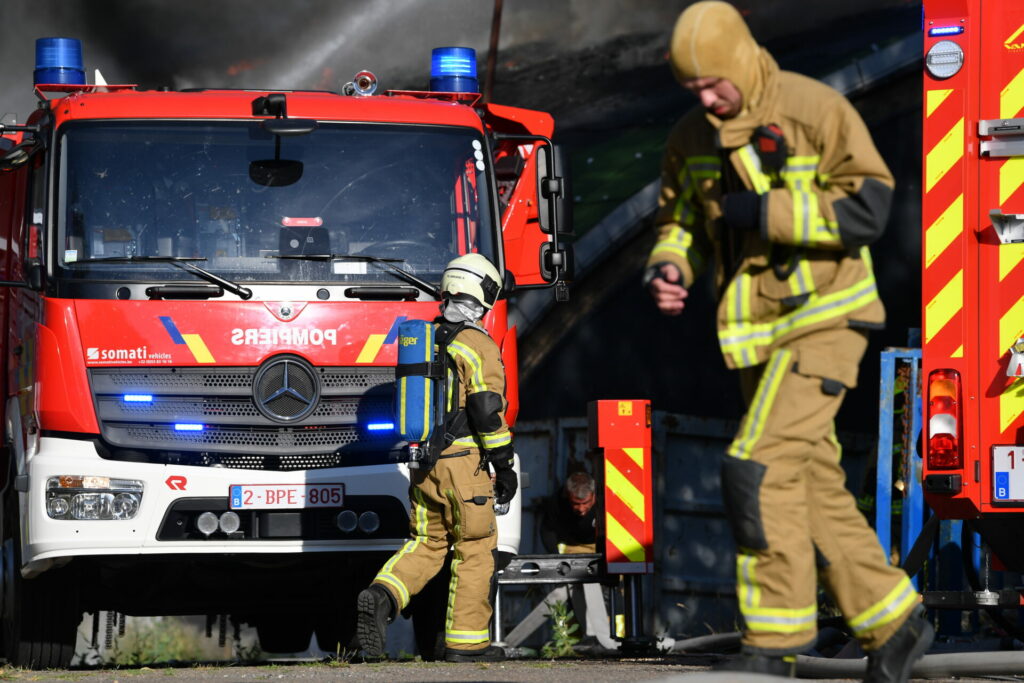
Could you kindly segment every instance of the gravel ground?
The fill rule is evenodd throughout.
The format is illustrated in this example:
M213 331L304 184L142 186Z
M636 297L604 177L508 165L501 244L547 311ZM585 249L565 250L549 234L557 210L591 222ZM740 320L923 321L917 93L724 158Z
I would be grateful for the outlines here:
M313 662L276 662L256 666L192 665L92 670L57 670L37 672L14 669L0 669L0 680L33 681L80 681L84 683L131 683L147 681L333 681L337 680L386 681L404 683L513 681L527 683L642 683L651 682L670 683L685 677L687 683L750 683L784 680L767 676L709 672L709 665L719 658L712 656L675 656L663 658L628 660L549 661L539 660L483 664L455 664L432 662L333 663ZM968 682L994 679L958 678L929 680ZM1024 680L1004 677L998 680Z

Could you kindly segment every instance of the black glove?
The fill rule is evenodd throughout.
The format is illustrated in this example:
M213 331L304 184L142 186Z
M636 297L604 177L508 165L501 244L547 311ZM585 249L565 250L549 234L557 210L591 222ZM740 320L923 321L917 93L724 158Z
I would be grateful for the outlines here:
M495 470L494 492L495 490L495 502L500 505L507 503L514 497L518 487L518 481L516 473L513 469Z
M753 191L726 193L722 199L723 219L727 228L736 231L759 231L761 214L761 196Z

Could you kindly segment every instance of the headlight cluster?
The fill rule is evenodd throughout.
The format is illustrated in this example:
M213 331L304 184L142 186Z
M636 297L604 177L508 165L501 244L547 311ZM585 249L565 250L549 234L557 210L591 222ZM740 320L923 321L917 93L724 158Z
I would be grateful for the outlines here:
M128 520L134 518L140 506L144 487L142 481L119 479L99 476L77 475L64 475L47 479L46 489L46 512L51 519L74 520Z

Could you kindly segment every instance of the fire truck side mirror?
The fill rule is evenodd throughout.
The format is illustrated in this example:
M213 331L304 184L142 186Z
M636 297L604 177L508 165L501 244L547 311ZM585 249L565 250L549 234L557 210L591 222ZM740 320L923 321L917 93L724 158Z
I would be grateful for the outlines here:
M538 201L538 219L541 230L550 235L555 229L560 234L572 234L572 196L568 173L568 159L564 148L557 146L553 148L547 145L541 145L537 147Z

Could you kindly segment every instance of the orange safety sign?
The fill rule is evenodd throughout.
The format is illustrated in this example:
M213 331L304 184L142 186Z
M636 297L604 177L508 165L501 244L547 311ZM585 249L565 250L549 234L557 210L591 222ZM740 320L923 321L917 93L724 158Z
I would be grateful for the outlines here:
M649 400L600 400L588 404L589 446L603 451L604 508L602 533L607 570L611 574L640 574L653 573L653 555L654 527L652 498L651 409Z

